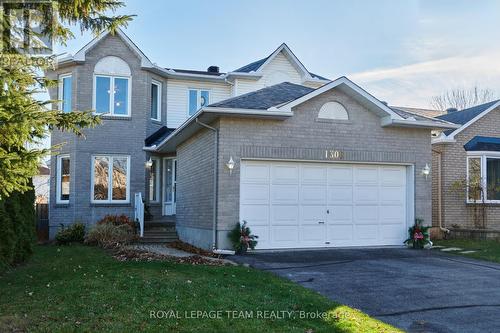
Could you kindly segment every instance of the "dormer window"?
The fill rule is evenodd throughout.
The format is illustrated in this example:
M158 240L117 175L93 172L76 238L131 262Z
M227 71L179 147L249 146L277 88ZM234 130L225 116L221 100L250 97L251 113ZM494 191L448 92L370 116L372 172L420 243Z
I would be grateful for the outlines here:
M197 112L200 108L209 104L209 91L207 90L195 89L189 89L189 93L188 102L189 107L188 112L190 117L191 116Z
M93 108L97 114L101 114L115 116L130 116L131 91L130 82L131 73L128 64L118 57L109 56L100 60L96 65L94 71L94 85Z
M318 114L318 118L321 119L339 120L343 120L345 121L349 120L348 113L344 106L341 104L337 102L326 102L321 108Z

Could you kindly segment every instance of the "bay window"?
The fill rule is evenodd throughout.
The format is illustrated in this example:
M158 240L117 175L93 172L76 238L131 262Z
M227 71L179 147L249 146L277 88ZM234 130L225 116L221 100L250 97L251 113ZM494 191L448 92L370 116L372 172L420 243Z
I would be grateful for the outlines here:
M467 157L467 201L470 203L476 202L495 203L500 203L500 154L490 153L477 153L471 154Z
M194 114L201 108L209 104L209 91L207 90L193 89L189 89L188 104L188 112L189 116L193 115Z
M92 202L97 203L129 203L130 177L130 156L100 155L92 157L92 177L91 188Z
M69 203L70 191L70 159L69 155L59 155L57 158L57 164L56 195L56 202L63 204Z
M130 116L130 80L126 77L122 77L103 75L95 75L94 80L94 90L93 107L96 113L101 114L108 114L114 116Z
M58 98L61 102L60 103L60 110L66 113L71 112L72 108L72 74L64 74L59 77L59 83Z

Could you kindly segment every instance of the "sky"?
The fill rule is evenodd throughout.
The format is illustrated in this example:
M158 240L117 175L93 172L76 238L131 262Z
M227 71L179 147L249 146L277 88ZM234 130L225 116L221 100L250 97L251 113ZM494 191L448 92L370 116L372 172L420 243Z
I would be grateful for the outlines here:
M342 76L347 76L376 97L392 105L430 108L431 97L451 89L477 86L490 89L500 96L500 1L488 0L251 0L184 0L180 1L142 0L125 0L126 6L116 13L137 15L124 31L155 64L165 67L204 70L211 65L218 65L222 71L230 71L268 55L284 42L288 45L309 71L333 79ZM75 29L76 38L65 47L57 47L55 51L73 54L94 37L88 33L82 34Z

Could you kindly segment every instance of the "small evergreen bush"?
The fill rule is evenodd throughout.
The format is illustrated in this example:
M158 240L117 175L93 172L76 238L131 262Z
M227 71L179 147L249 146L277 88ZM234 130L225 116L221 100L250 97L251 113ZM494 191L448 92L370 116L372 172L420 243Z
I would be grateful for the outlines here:
M256 238L257 240L258 236L251 234L250 228L246 226L247 222L243 220L243 224L237 223L233 230L230 232L228 236L232 244L236 254L242 254L246 253L249 248L253 250L257 244Z
M81 223L75 223L66 228L63 227L56 235L55 238L56 242L61 245L67 245L73 243L83 243L85 235L85 225Z

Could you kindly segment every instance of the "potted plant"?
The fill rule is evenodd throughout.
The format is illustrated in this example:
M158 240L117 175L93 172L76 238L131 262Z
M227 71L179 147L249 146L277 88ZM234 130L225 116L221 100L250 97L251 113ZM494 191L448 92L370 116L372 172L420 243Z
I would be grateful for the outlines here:
M259 236L252 235L249 227L247 227L247 222L243 221L242 225L238 222L234 229L229 233L229 237L236 253L237 254L245 254L249 248L253 250L257 244L256 240Z
M414 225L408 229L409 238L404 241L405 244L410 245L415 249L423 249L425 245L430 244L429 231L430 227L422 225L424 220L417 218Z

